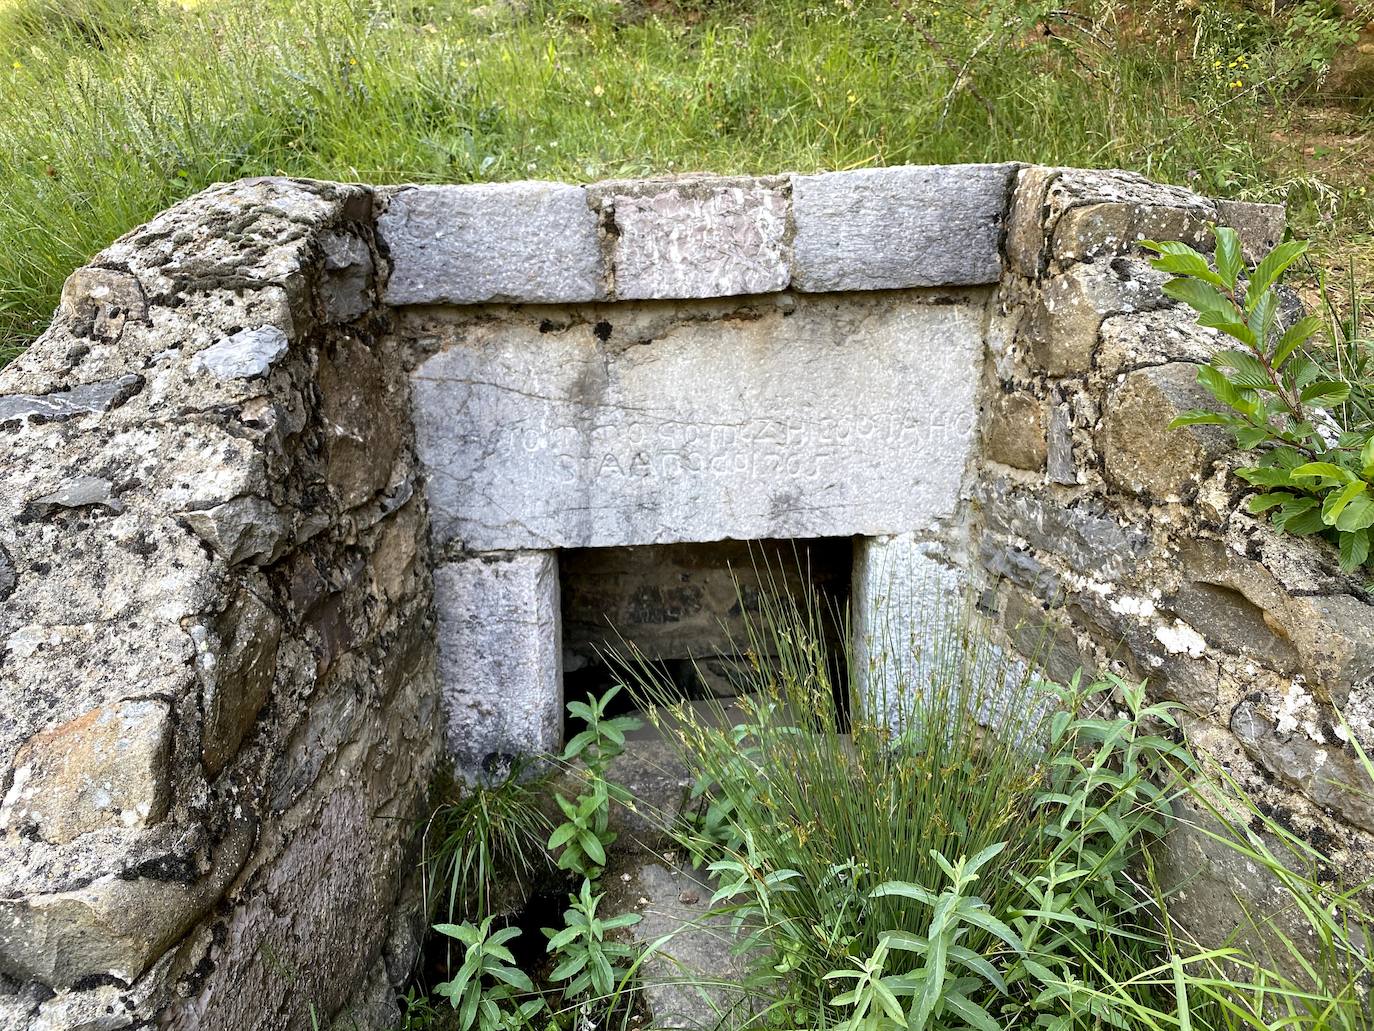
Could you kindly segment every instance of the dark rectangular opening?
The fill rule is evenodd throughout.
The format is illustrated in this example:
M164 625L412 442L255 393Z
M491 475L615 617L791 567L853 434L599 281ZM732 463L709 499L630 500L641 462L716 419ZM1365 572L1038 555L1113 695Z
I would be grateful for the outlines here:
M813 589L830 612L841 617L827 620L830 654L842 656L845 642L839 640L851 589L853 542L848 537L700 543L564 550L559 552L565 700L603 693L618 680L604 653L633 646L663 672L685 699L729 698L739 694L737 668L745 661L746 619L757 617L760 592L768 584L795 597L805 588ZM841 668L838 688L847 702L847 670ZM634 707L632 698L617 699L622 712Z

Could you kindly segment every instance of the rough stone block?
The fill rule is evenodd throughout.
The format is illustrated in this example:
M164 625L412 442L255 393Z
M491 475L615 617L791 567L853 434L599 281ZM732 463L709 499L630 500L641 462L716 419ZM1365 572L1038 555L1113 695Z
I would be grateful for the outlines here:
M400 413L403 402L390 391L386 370L374 351L357 339L349 338L321 357L317 371L321 402L320 414L326 437L326 474L331 485L339 493L342 506L349 510L373 498L390 484L403 436Z
M1166 303L1158 288L1167 278L1142 262L1130 262L1121 270L1106 262L1076 264L1068 270L1045 281L1029 317L1026 330L1031 360L1038 370L1053 376L1079 376L1091 371L1100 328L1107 316L1150 309Z
M1049 227L1049 256L1062 265L1106 255L1124 254L1137 249L1143 239L1170 240L1180 239L1204 250L1210 247L1210 226L1218 217L1215 203L1183 188L1155 183L1137 174L1115 170L1061 169L1046 194L1046 223Z
M1226 200L1218 200L1216 204L1218 211L1218 224L1232 227L1240 235L1244 260L1251 265L1256 264L1274 247L1282 241L1286 223L1286 210L1284 205Z
M605 277L598 235L597 217L589 205L585 188L554 183L526 182L519 183L416 187L399 191L377 223L380 237L389 251L392 268L383 298L392 305L497 302L583 302L605 297Z
M865 298L838 316L833 304L810 300L754 318L677 324L661 332L647 346L617 347L582 324L547 333L530 323L510 323L485 333L464 333L414 372L417 445L428 474L433 537L474 550L635 545L709 540L868 535L918 529L953 510L971 448L982 312L972 306L912 303L909 299Z
M477 555L437 566L434 575L438 619L439 679L447 711L449 749L459 766L469 775L500 775L514 756L555 752L560 745L563 714L558 559L552 551Z
M1073 447L1073 421L1070 406L1066 403L1059 403L1052 406L1047 437L1046 475L1049 481L1056 484L1072 486L1080 482Z
M224 380L257 378L267 375L273 366L289 349L289 342L285 333L275 325L243 330L224 338L197 354L191 361L191 371L204 371Z
M1015 165L919 166L892 167L792 177L795 229L793 285L803 291L871 290L946 285L974 285L996 282L1001 272L1000 246Z
M202 755L208 777L215 777L233 756L271 693L281 632L281 621L256 597L244 589L210 626L192 628L191 634L197 648L197 670L203 683L203 706Z
M997 391L989 402L984 422L984 450L987 458L1002 464L1037 473L1044 469L1047 457L1047 442L1044 407L1043 402L1026 393Z
M1170 307L1160 310L1105 318L1101 323L1099 344L1097 350L1097 369L1104 375L1115 376L1126 370L1146 365L1158 365L1176 362L1206 363L1226 345L1216 330L1198 325L1193 311L1177 307Z
M13 779L0 810L0 829L15 833L29 828L49 843L63 844L82 834L108 826L143 827L157 823L166 813L169 800L168 764L172 726L167 704L158 701L130 700L97 708L75 719L29 738L16 754Z
M1243 700L1232 714L1230 727L1248 754L1271 774L1299 790L1315 803L1338 813L1344 821L1374 832L1374 803L1369 795L1370 778L1359 759L1348 750L1343 742L1316 738L1301 726L1284 731L1252 702Z
M592 195L604 206L610 207L618 234L613 249L614 287L618 299L702 298L773 292L787 288L790 278L790 199L785 179L694 177L678 180L637 183L608 183L592 188Z
M1138 528L1122 525L1109 514L1088 504L1067 507L1033 493L1013 489L1004 482L992 481L980 485L976 494L981 504L987 531L1025 540L1030 547L1042 553L1057 555L1078 573L1109 581L1122 577L1133 569L1148 547L1148 538Z
M369 310L373 302L374 265L371 250L364 239L350 233L337 232L324 235L321 242L324 253L324 274L319 286L327 320L333 323L346 322L357 318Z
M851 692L856 702L862 700L873 715L898 713L910 687L927 679L916 638L933 617L954 610L968 581L946 561L940 545L908 535L863 538L855 542L851 593L852 649Z
M1217 427L1190 427L1166 429L1172 419L1186 409L1211 407L1215 402L1196 381L1197 366L1187 363L1173 363L1131 372L1109 399L1100 437L1107 480L1119 488L1165 501L1178 501L1201 480L1211 462L1229 447L1229 437Z
M1041 166L1030 166L1021 169L1018 175L1009 214L1006 247L1008 262L1012 269L1020 275L1033 278L1038 277L1042 269L1045 238L1046 196L1052 182L1059 173L1057 169Z

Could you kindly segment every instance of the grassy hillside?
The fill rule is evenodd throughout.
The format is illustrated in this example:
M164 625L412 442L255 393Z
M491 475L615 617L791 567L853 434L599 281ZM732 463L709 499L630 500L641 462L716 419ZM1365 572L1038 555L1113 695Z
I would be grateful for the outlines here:
M1268 3L1089 0L1053 4L1042 0L490 0L206 0L194 5L135 0L0 0L0 348L20 348L47 322L65 274L106 243L174 201L215 181L268 172L364 181L468 181L538 177L578 181L676 171L763 172L903 163L1010 159L1129 168L1220 195L1289 201L1299 226L1335 254L1368 239L1372 55L1359 31L1374 5L1297 2L1272 15Z

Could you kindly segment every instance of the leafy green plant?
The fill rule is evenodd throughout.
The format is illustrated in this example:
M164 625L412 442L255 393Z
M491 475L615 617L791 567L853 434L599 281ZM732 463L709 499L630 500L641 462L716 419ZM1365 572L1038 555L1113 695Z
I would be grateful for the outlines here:
M1278 245L1252 269L1245 269L1238 235L1231 228L1217 228L1215 263L1181 242L1146 243L1159 254L1154 266L1175 276L1164 285L1165 293L1196 310L1199 323L1216 329L1239 345L1223 351L1199 371L1198 379L1228 411L1190 410L1179 415L1169 426L1216 425L1231 430L1240 449L1262 453L1258 463L1236 469L1237 476L1262 489L1247 502L1252 514L1267 513L1273 524L1291 534L1324 536L1338 546L1342 569L1352 571L1369 560L1374 513L1374 436L1369 428L1341 429L1333 414L1351 395L1350 383L1323 375L1323 367L1304 352L1304 347L1321 327L1321 319L1309 315L1284 328L1279 326L1278 277L1306 252L1307 243L1293 240Z
M937 852L931 855L951 882L938 897L922 886L903 882L890 882L874 888L874 897L895 896L922 902L933 910L925 936L898 930L888 931L881 941L886 947L911 953L920 959L920 965L902 979L902 991L914 998L905 1026L915 1031L922 1031L947 1013L983 1031L992 1031L998 1026L994 1018L968 994L985 986L1005 993L1006 984L990 960L961 944L973 928L1002 941L1019 955L1026 950L1018 935L993 915L982 898L966 893L978 879L978 871L1006 848L1002 841L986 848L971 859L961 857L954 865ZM961 968L965 973L951 978L951 967Z
M1111 986L1113 972L1154 966L1162 939L1142 933L1149 899L1132 878L1131 861L1169 819L1167 789L1152 780L1177 753L1170 709L1149 704L1141 687L1112 678L1088 685L1048 685L994 643L991 629L965 600L923 606L895 597L874 618L861 673L869 687L848 697L836 684L860 659L845 649L852 635L827 633L831 613L814 593L798 597L765 588L737 652L755 657L739 720L682 706L650 665L622 655L623 671L654 719L700 777L704 799L721 798L709 835L685 830L684 845L697 849L720 884L712 904L733 915L741 950L755 960L752 990L776 998L776 1010L801 1026L904 1027L915 1018L932 1028L975 1026L979 1008L993 1021L1068 1019L1073 1012L1124 1012L1140 992ZM817 987L841 980L852 982L839 996ZM974 856L961 867L946 856ZM1021 953L994 926L1025 946Z
M627 913L606 919L597 916L597 907L605 893L593 895L592 881L584 879L578 894L570 896L571 907L564 912L564 926L560 929L544 928L543 932L549 940L547 948L559 961L549 976L551 981L564 984L563 993L567 1000L591 993L602 1000L613 996L626 977L626 971L619 964L634 957L632 946L606 938L608 933L633 926L641 921L639 914Z
M520 935L520 929L511 927L492 932L493 917L489 916L479 923L437 924L433 930L461 942L465 949L460 967L453 978L436 986L435 993L449 999L456 1014L458 1031L511 1031L527 1023L545 1007L540 997L521 999L521 995L535 995L535 988L529 977L515 965L515 959L506 944Z
M607 717L607 710L620 689L617 685L598 698L569 702L568 711L583 721L585 727L568 741L560 759L569 766L580 761L584 766L583 779L584 789L573 801L559 793L555 799L566 820L555 827L547 842L549 851L557 850L557 866L574 871L594 881L607 861L606 849L618 836L609 828L611 800L629 804L631 800L624 789L608 780L607 773L612 762L624 749L626 734L641 725L637 719L627 716Z
M502 886L513 891L516 903L521 902L541 868L547 869L549 861L543 848L551 823L540 808L540 780L531 776L530 760L517 760L499 781L468 784L441 782L435 792L444 799L437 805L425 825L421 841L425 896L434 904L442 899L447 919L484 917L491 912L495 895Z

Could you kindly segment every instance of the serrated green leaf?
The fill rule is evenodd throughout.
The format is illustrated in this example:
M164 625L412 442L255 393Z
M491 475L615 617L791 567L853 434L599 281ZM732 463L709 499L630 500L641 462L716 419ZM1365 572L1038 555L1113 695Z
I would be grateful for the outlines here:
M1261 295L1269 289L1283 272L1308 250L1308 242L1292 240L1279 244L1262 260L1250 276L1247 286L1247 310L1252 310Z
M1278 298L1274 292L1270 291L1263 294L1247 318L1247 325L1257 345L1262 349L1266 347L1272 326L1278 310Z
M1264 427L1249 426L1235 428L1234 433L1238 447L1242 450L1252 450L1274 437L1272 431Z
M1276 345L1271 359L1274 367L1281 367L1295 349L1304 344L1322 325L1321 320L1314 316L1306 316L1289 327L1282 335Z
M1236 387L1232 384L1223 371L1211 365L1201 365L1197 375L1197 381L1209 390L1218 401L1231 407L1235 407L1239 404L1241 399Z
M1249 483L1269 488L1293 486L1288 469L1266 466L1240 468L1236 470L1237 476Z
M1374 499L1366 493L1355 498L1346 505L1337 520L1335 525L1338 530L1345 532L1350 532L1367 529L1374 524Z
M1236 350L1227 350L1213 358L1213 364L1231 371L1230 379L1233 384L1262 390L1274 390L1274 384L1264 364L1252 353Z
M1325 499L1322 508L1322 519L1328 525L1335 525L1339 516L1347 506L1366 491L1366 484L1360 480L1354 480L1338 490L1333 490Z
M1253 514L1261 514L1282 504L1292 496L1280 493L1265 493L1251 496L1247 503L1248 510Z
M1342 532L1339 536L1340 562L1341 568L1346 572L1352 572L1364 564L1368 559L1370 551L1370 534L1368 529L1361 529L1348 532Z
M1225 312L1207 312L1199 313L1197 320L1199 325L1214 328L1251 348L1255 348L1257 344L1257 338L1250 328L1243 322L1238 319L1234 311Z
M1235 288L1239 274L1243 267L1242 247L1239 234L1230 227L1218 226L1215 231L1215 254L1217 271L1226 286L1231 289Z
M1341 381L1329 380L1317 380L1302 389L1300 396L1302 402L1312 404L1321 407L1327 407L1344 402L1350 395L1350 385Z
M1308 462L1291 470L1290 475L1295 479L1302 479L1313 478L1323 482L1329 481L1334 484L1342 485L1350 482L1355 478L1353 473L1341 467L1329 462Z
M1235 306L1212 286L1197 279L1189 278L1175 278L1165 283L1162 289L1166 295L1189 306L1199 313L1208 314L1234 321L1238 319Z

